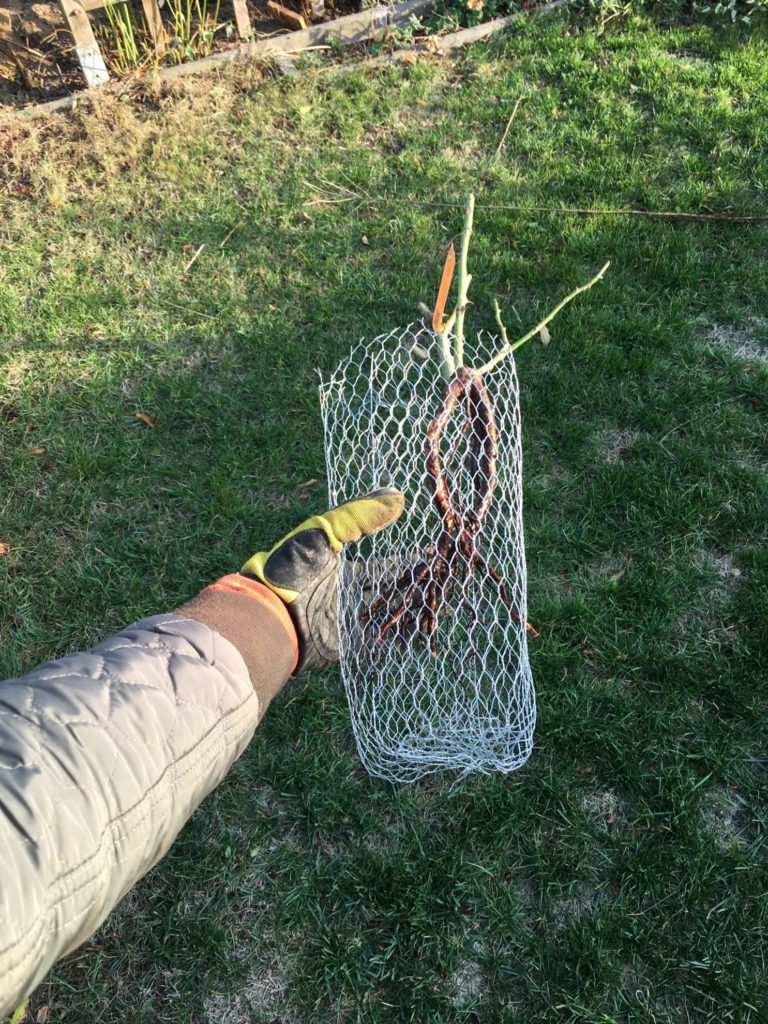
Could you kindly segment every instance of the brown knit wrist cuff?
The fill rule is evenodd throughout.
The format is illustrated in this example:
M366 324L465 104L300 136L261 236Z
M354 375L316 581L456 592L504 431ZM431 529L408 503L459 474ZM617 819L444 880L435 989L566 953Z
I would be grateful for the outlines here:
M266 607L279 619L291 639L294 652L294 660L291 671L295 670L299 657L299 651L298 640L293 622L283 601L271 590L263 584L249 577L238 574L228 574L202 590L201 594L222 591L229 591L237 593L242 593Z
M231 574L220 579L203 590L194 598L177 611L214 629L237 648L245 662L253 685L262 705L262 713L296 668L299 658L299 646L295 628L285 605L280 598L260 582L238 574Z

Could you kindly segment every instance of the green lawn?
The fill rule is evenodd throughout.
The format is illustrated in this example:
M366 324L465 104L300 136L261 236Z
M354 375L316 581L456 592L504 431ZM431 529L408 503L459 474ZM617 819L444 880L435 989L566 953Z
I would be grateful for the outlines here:
M221 1024L334 1021L493 1024L766 1021L766 716L768 712L768 449L768 227L518 212L504 206L570 205L768 214L768 34L625 23L600 35L545 18L486 46L402 68L264 81L244 69L221 81L209 79L0 132L0 155L10 176L0 198L0 540L12 548L0 561L0 678L81 646L143 615L170 609L326 501L315 368L330 369L356 341L418 318L417 301L433 302L445 240L461 228L463 195L477 192L472 326L492 327L492 295L500 296L511 330L530 323L610 258L610 274L555 321L548 349L532 342L520 353L530 617L543 634L531 647L540 714L533 758L512 777L438 778L400 788L368 778L358 763L337 671L288 686L228 779L196 815L164 862L129 896L91 943L62 963L33 999L30 1020L45 1003L54 1022ZM349 188L355 201L312 205L312 182L330 199ZM492 159L519 95L526 94L501 154Z

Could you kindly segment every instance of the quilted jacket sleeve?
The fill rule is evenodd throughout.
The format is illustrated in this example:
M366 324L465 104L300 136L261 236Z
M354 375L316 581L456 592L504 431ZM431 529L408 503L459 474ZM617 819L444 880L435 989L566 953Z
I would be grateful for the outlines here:
M219 630L205 623L205 597L202 610L157 616L132 625L89 651L48 663L22 678L0 682L0 1018L22 1003L59 957L87 939L131 886L163 856L194 809L221 780L248 743L269 699L255 679L260 659L271 666L274 693L288 678L296 655L284 635L275 637L273 621L250 638L245 654Z

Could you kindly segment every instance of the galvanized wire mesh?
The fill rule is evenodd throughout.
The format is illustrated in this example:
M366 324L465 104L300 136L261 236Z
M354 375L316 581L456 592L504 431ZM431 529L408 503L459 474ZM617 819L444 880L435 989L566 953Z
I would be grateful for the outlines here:
M462 545L447 541L445 515L435 497L435 472L428 469L427 436L445 396L446 383L440 374L438 338L418 324L359 344L320 387L330 501L334 505L381 486L395 486L406 494L406 511L397 524L347 552L338 593L341 669L360 758L370 773L392 781L411 781L439 769L510 772L524 763L531 753L535 718L535 701L526 641L526 577L522 517L520 418L517 377L513 358L506 359L484 378L497 435L491 498L478 524L476 508L489 489L489 462L484 456L487 433L463 392L446 422L440 445L443 477L457 521L467 527ZM470 364L480 365L500 348L496 338L480 335L470 355Z

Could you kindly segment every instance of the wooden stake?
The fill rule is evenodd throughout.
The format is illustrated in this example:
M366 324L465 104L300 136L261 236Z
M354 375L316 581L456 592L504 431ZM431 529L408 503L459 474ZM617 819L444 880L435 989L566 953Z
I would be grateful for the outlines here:
M151 40L158 56L162 56L167 48L167 38L163 24L158 0L142 0L142 7ZM85 11L94 11L103 9L127 1L125 0L78 0Z
M158 58L166 52L167 46L167 36L162 21L158 0L142 0L142 5L150 36L152 40Z
M233 0L235 18L238 34L241 39L249 39L253 34L249 13L247 7L246 0Z
M267 10L276 20L287 25L295 30L303 30L307 28L306 20L300 15L282 5L274 0L267 0Z
M82 4L77 0L59 0L59 4L75 44L75 52L87 85L93 87L108 81L110 77L94 34L87 14Z

